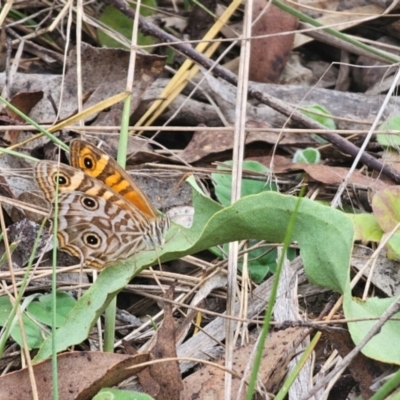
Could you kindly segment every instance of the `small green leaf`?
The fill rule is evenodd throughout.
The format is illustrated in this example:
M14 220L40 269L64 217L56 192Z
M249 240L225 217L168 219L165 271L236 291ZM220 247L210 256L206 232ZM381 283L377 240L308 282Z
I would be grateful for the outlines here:
M320 161L320 152L316 149L312 148L309 148L305 149L300 149L296 151L293 157L293 162L296 163L314 164L318 164Z
M302 112L303 114L325 126L326 127L331 130L336 129L336 125L334 120L328 116L332 115L326 108L320 105L316 104L312 105L304 106ZM317 115L319 114L326 114L324 115Z
M232 180L231 168L233 163L232 161L227 161L222 165L217 166L217 170L226 171L230 171L224 174L218 173L212 173L211 177L214 183L216 196L220 203L225 206L229 206L231 202ZM257 194L266 191L276 191L277 189L275 183L266 183L265 180L244 179L242 181L241 197L245 197L252 194ZM252 161L243 161L243 170L252 171L263 174L266 176L269 170L267 167L258 162Z
M111 28L124 36L131 41L133 25L133 21L111 5L107 5L104 9L100 17L100 21ZM126 48L126 47L106 34L102 29L98 29L98 38L101 45L110 48ZM140 13L143 16L148 16L153 14L157 5L155 0L142 0L141 4ZM154 44L157 40L150 36L146 36L138 32L138 40L137 38L138 45L145 46ZM135 10L135 5L130 6ZM153 9L147 7L146 6L152 7Z
M277 250L275 246L270 246L264 245L264 246L248 251L247 261L248 271L251 280L257 284L262 283L270 273L275 273L277 265ZM225 244L221 247L214 247L210 249L214 254L223 259L226 259L229 249L229 244ZM287 257L289 260L293 260L297 255L294 249L288 248ZM240 256L238 260L238 267L239 271L243 271L243 256ZM248 247L250 248L261 242L254 240L248 240Z
M144 393L132 391L128 391L115 389L111 388L103 388L92 400L154 400L154 398Z
M303 107L302 113L308 117L321 124L331 130L336 129L336 125L334 120L328 116L332 115L326 108L320 105L316 104L315 105L311 105ZM319 142L325 144L329 142L322 137L322 136L312 133L311 136ZM324 115L317 115L319 114L326 114Z
M378 143L383 146L394 147L392 148L398 149L400 146L400 135L395 133L389 134L386 132L395 130L400 131L400 116L392 116L394 117L389 117L386 121L382 123L378 129L378 131L382 133L376 135Z
M356 344L360 342L370 330L377 322L382 315L394 301L398 301L398 296L390 298L381 299L374 297L365 301L349 296L345 296L343 306L347 320L357 320L357 322L349 322L348 325L352 339ZM393 364L394 363L398 364L400 359L400 355L394 344L398 343L400 338L399 324L400 312L391 317L398 320L387 321L376 336L373 337L365 346L362 351L366 356L382 362Z
M33 317L42 323L51 326L52 324L52 298L51 294L46 294L48 295L43 295L38 298L38 301L34 301L29 304L27 310ZM56 297L56 325L57 327L61 326L64 322L68 313L76 304L76 300L67 294L62 292L57 292Z
M248 270L251 280L257 284L261 283L267 278L268 274L274 274L276 270L277 266L277 249L274 247L269 247L269 252L267 247L250 251L248 255ZM296 250L288 248L287 257L289 260L293 260L296 256ZM243 257L240 257L238 264L239 271L242 271L243 267ZM250 241L249 245L251 245L253 241Z
M372 200L372 207L374 215L379 225L385 233L388 233L394 229L396 225L400 222L400 204L399 200L400 196L400 186L392 186L376 193Z
M36 348L39 348L42 344L45 338L41 327L29 318L23 312L22 317L27 344L29 350ZM8 318L12 310L12 306L8 297L2 296L0 299L0 326L3 326L7 323L11 323L14 321L9 321ZM20 347L24 347L21 331L17 320L11 331L11 337L17 342Z
M362 213L364 214L347 214L348 217L353 221L355 230L355 240L361 241L365 243L370 241L375 242L380 242L383 232L376 219L373 214Z

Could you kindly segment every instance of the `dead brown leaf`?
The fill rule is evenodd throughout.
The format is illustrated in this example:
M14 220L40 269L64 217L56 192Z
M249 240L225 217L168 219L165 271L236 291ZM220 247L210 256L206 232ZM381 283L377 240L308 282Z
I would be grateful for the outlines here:
M140 364L148 361L148 354L133 356L112 353L92 352L71 352L58 355L59 397L64 400L81 400L90 399L102 388L116 385L131 376L136 374L141 369ZM0 378L0 400L19 399L32 399L32 391L27 368L7 374ZM33 365L34 373L38 390L38 397L42 400L52 399L51 359L46 361Z
M13 96L13 97L10 101L11 104L25 114L28 115L32 109L38 102L42 100L43 96L43 91L27 91L25 92L20 92ZM7 141L8 144L13 145L17 143L20 131L11 130L4 133L3 140ZM7 115L15 121L19 121L24 122L24 119L22 118L9 108L5 108Z
M283 11L266 0L254 0L253 5L253 18L252 37L267 35L267 37L259 38L251 40L251 57L250 64L249 79L254 81L266 83L277 83L284 68L292 47L294 39L294 33L283 35L278 34L280 33L294 31L298 22L297 18ZM273 35L276 32L278 35Z
M10 102L14 107L18 108L21 112L28 115L31 110L43 97L43 91L27 91L25 92L20 92L14 95ZM19 121L23 121L24 120L15 113L15 112L8 108L6 108L7 113L10 117Z
M287 329L278 331L272 331L269 335L263 354L259 377L260 381L264 384L267 392L272 393L276 392L287 372L287 365L294 355L298 345L301 341L306 330L305 328L291 327ZM220 385L224 380L224 370L207 365L189 376L183 381L184 389L180 399L213 399L224 398L224 385ZM256 339L252 339L250 343L243 347L237 348L234 353L234 357L233 361L234 369L242 377L253 352ZM240 383L240 379L233 377L232 386L232 398L237 398ZM239 399L245 399L247 385L244 385L244 388L240 395ZM223 365L223 360L219 360L218 364Z
M211 161L220 160L224 152L231 152L233 148L234 142L232 130L220 131L202 131L201 128L195 132L191 140L185 149L180 153L180 157L185 161L191 163L199 161ZM247 134L245 143L248 144L259 142L274 145L279 141L280 145L301 144L311 144L313 140L308 136L301 136L288 132L284 132L281 136L280 132L274 132L270 130L271 126L265 123L253 121L248 121L247 126L249 130ZM256 147L265 155L267 149L261 145ZM251 128L266 129L262 131L251 131ZM226 154L226 157L231 158L232 154Z
M290 164L281 157L276 157L277 164L274 157L274 172L279 173L283 173L291 171L303 171L310 175L312 179L323 184L336 186L341 184L349 172L349 168L317 164L310 164L294 163ZM355 170L350 177L348 184L371 189L374 192L382 190L393 184L390 182L386 182L380 178L367 176ZM265 158L265 160L270 160L270 158Z
M328 166L327 165L309 164L293 164L293 168L301 168L311 176L316 181L329 185L340 185L349 172L348 168ZM364 175L358 171L354 171L351 176L348 183L350 185L355 185L372 189L374 191L378 191L390 186L382 180Z
M152 396L158 400L174 400L178 399L183 387L178 361L168 361L154 364L144 371L139 374L139 380L145 392ZM176 327L172 315L172 304L164 302L164 320L160 328L157 333L157 341L150 353L152 359L175 358L177 357L175 342ZM172 284L164 296L164 298L173 300L174 291L174 287Z

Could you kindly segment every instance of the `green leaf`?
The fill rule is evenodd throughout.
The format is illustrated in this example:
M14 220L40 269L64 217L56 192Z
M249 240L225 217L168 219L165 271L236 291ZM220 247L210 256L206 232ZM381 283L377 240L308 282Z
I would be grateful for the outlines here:
M390 233L400 221L400 206L399 204L400 186L391 186L375 194L372 200L372 209L377 222L384 233ZM389 259L400 259L400 231L396 231L389 240L386 246L388 250L388 254L387 255Z
M376 219L373 214L362 213L364 214L347 214L348 217L353 221L355 230L355 240L363 241L364 243L372 241L375 242L380 242L383 232Z
M217 166L217 170L226 171L228 172L223 174L219 173L212 173L211 177L214 183L216 196L220 203L225 206L229 206L231 202L232 180L231 168L233 163L232 161L227 161L222 165ZM241 198L253 194L257 194L266 191L276 191L277 189L276 185L272 183L267 183L262 180L247 179L242 179ZM266 177L269 169L260 163L255 161L243 161L243 170L252 171L262 174Z
M336 125L334 119L330 118L332 114L324 107L320 105L316 104L312 105L304 106L302 112L303 114L316 121L323 125L329 129L332 130L336 129ZM324 115L317 115L319 114L326 114Z
M4 296L0 297L0 326L4 326L7 322L12 308L9 298L7 296Z
M267 248L261 249L253 250L248 253L249 258L248 265L248 269L249 275L252 281L258 284L263 282L267 277L269 273L275 273L277 266L277 249L270 247L270 251L266 252ZM288 249L286 256L288 260L293 260L296 256L296 251L293 249ZM243 257L240 257L238 264L239 271L243 271Z
M372 200L371 204L373 211L375 217L379 225L385 233L391 232L400 221L400 204L399 200L400 192L400 186L392 186L376 193Z
M357 239L378 241L382 239L392 231L400 220L400 209L398 200L400 192L400 187L394 186L377 193L372 200L373 216L362 214L350 217L355 221ZM350 290L346 290L344 294L344 306L345 317L349 319L371 319L371 320L352 322L348 324L353 341L357 344L363 339L366 334L373 326L386 309L397 299L397 297L381 299L375 298L371 298L365 301L353 298ZM393 352L393 343L398 343L400 340L400 325L399 321L388 321L379 332L362 350L363 354L376 360L389 363L400 364L400 352ZM388 254L389 258L400 259L400 232L395 232L387 244Z
M22 318L27 344L29 350L36 348L38 348L42 345L44 340L42 328L23 313ZM12 310L12 306L8 297L2 296L0 299L0 326L3 326L7 323L13 323L7 319ZM21 332L17 319L11 331L11 337L17 342L20 347L23 347L24 345Z
M312 148L309 148L305 149L300 149L296 151L293 157L293 162L296 163L314 164L318 164L320 161L320 152L316 149Z
M99 19L103 23L124 36L131 41L133 25L133 21L111 5L107 5L104 9ZM106 34L102 29L98 29L98 38L101 45L110 48L126 48L126 47ZM151 15L155 12L146 6L156 8L157 4L155 0L142 0L141 4L140 13L143 16L147 16ZM146 36L138 32L138 40L137 38L138 45L145 46L154 44L157 40L150 36ZM131 5L132 9L136 10L136 6Z
M391 236L386 245L387 253L387 258L390 259L396 260L400 260L400 232L398 231Z
M389 134L386 132L395 130L400 131L400 116L393 116L388 118L385 122L382 123L378 129L378 131L383 133L376 135L378 143L383 146L392 147L398 149L400 145L400 138L399 134Z
M314 120L328 128L330 130L336 129L336 125L334 120L328 116L332 115L326 108L320 105L316 104L314 105L310 105L303 107L302 113L308 117ZM322 137L322 136L312 133L311 136L319 142L325 144L329 142ZM324 115L317 115L319 114L326 114Z
M80 343L86 339L93 325L111 300L131 279L135 275L147 266L179 258L227 242L252 238L272 242L282 242L292 213L296 206L297 198L273 192L266 192L245 197L229 207L223 208L212 200L195 191L193 193L195 213L193 227L189 229L174 225L167 234L166 244L156 251L140 252L136 257L106 268L92 286L81 298L68 315L64 324L57 330L55 342L59 352L72 345ZM349 288L349 264L353 241L353 223L341 212L304 198L301 203L294 227L292 238L298 242L307 275L312 283L330 288L342 293ZM52 339L47 339L36 356L35 363L51 355Z
M45 339L43 330L40 326L35 323L24 314L22 318L28 347L29 350L36 349L41 347ZM18 324L12 329L11 334L12 338L21 346L19 347L24 347L23 343L21 331Z
M277 265L277 251L275 246L271 246L263 245L262 247L251 250L248 252L247 263L249 276L252 281L258 284L263 282L267 277L269 273L275 273ZM222 249L215 247L209 249L220 258L226 259L229 249L229 244L223 244ZM296 253L295 249L288 249L287 256L288 260L292 260L296 257ZM238 260L238 268L241 272L243 269L243 256L240 256ZM249 239L248 246L250 248L261 242Z
M350 296L345 296L343 306L345 313L346 319L357 319L357 322L349 322L348 325L352 339L357 344L361 341L371 328L375 325L377 321L388 308L398 297L381 299L375 297L369 299L365 302L359 299L354 299ZM400 364L400 355L395 344L400 342L400 325L399 321L387 321L378 334L372 338L362 350L362 353L366 356L382 362ZM400 319L400 313L393 315L393 318ZM359 319L367 319L364 321L359 321Z
M49 326L53 325L52 324L52 297L51 294L41 295L38 299L38 301L33 301L28 305L27 310L35 319ZM56 326L58 327L62 325L65 321L66 317L69 312L74 306L76 304L76 300L67 294L62 292L57 292L56 297Z
M128 391L115 389L111 388L103 388L97 395L93 397L93 400L154 400L152 397L144 393L132 391Z

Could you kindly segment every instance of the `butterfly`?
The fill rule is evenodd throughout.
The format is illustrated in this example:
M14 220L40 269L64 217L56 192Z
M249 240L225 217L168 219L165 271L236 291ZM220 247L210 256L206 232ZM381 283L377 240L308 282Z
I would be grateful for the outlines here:
M52 205L51 221L57 218L58 226L57 236L60 249L80 258L87 265L97 269L101 269L118 261L129 258L141 251L154 249L164 245L165 235L170 226L169 218L160 216L147 196L121 166L109 155L93 145L83 140L75 139L70 144L70 166L50 161L39 161L34 167L34 176L45 197ZM58 212L56 217L54 210L56 202L58 206Z

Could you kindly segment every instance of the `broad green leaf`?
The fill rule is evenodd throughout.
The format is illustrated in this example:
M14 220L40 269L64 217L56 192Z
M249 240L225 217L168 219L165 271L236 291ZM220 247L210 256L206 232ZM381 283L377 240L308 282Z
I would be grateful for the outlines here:
M30 319L25 315L21 318L23 319L23 323L27 342L29 350L39 348L43 343L45 339L43 329L37 324ZM18 322L12 330L11 333L12 338L23 348L23 343L21 331L19 327Z
M273 272L276 268L276 249L268 252L265 248L249 252L248 256L249 260L248 267L250 278L257 283L261 283L266 277L269 272ZM230 206L231 200L232 180L231 169L233 162L229 160L222 165L217 166L217 170L226 171L230 172L224 174L218 173L213 173L212 177L215 187L216 196L221 203L226 206ZM241 197L243 197L271 190L276 191L276 185L272 183L267 183L263 180L246 179L242 179ZM252 171L263 174L267 176L269 169L260 163L255 161L243 161L243 170ZM228 253L228 244L225 244L222 252L216 247L209 248L213 253L222 258ZM241 257L238 262L238 266L241 271L244 257ZM249 247L255 245L258 241L251 241ZM266 252L269 253L261 257Z
M80 343L86 339L93 325L114 296L139 272L150 265L175 259L227 242L252 238L272 242L282 242L284 238L291 215L296 206L297 198L273 192L264 192L257 195L248 196L238 201L231 206L223 208L213 201L193 191L195 214L192 229L187 229L174 225L168 233L165 245L156 251L140 252L136 257L106 268L92 286L82 297L68 315L65 323L57 331L56 343L57 351L61 351L72 345ZM354 235L352 222L341 212L322 205L305 198L301 202L293 231L292 239L298 242L307 275L312 283L330 288L341 293L349 289L349 265ZM50 357L52 340L47 339L35 358L35 362Z

